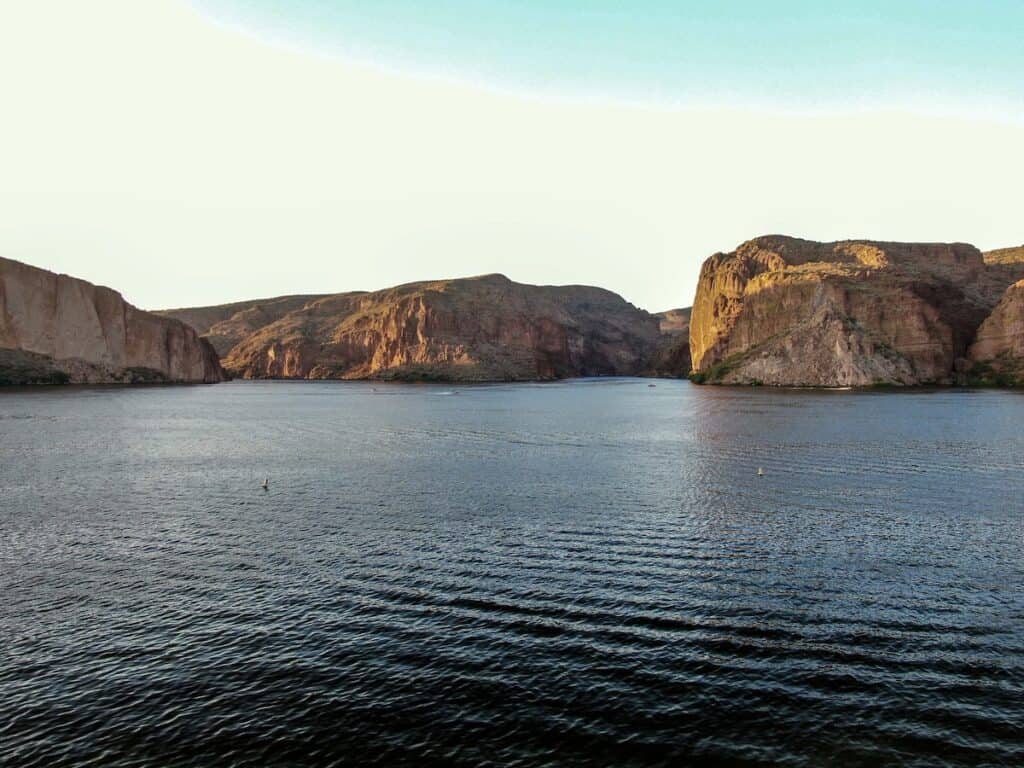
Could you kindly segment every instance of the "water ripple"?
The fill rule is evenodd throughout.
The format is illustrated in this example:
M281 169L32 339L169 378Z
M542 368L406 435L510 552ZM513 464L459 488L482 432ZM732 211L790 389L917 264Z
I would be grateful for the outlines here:
M727 766L1024 765L1024 474L1023 397L1016 393L827 393L693 388L685 383L612 380L461 388L457 398L434 386L388 386L385 398L359 383L240 382L214 387L19 392L0 395L0 766L410 765L483 766L723 765Z

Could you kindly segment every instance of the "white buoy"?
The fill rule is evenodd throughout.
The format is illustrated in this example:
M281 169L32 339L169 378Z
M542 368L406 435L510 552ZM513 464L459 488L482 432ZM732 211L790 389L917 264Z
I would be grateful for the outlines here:
M757 475L760 476L764 476L765 473L764 472L763 468L759 467L757 471Z

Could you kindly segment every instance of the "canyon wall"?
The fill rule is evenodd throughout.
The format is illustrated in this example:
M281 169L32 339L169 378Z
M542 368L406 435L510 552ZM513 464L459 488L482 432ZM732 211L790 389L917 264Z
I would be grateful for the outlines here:
M981 325L969 353L973 365L969 373L974 383L1014 386L1024 386L1024 279L1010 286L992 313Z
M691 319L690 346L696 382L793 386L845 386L943 384L957 383L971 366L967 353L980 327L998 303L1008 284L1021 277L1024 265L1007 258L990 263L976 247L960 243L926 244L853 241L822 243L781 236L764 236L744 243L731 253L713 255L703 263Z
M682 378L687 376L691 369L691 362L689 332L691 308L681 308L658 313L654 316L658 318L661 340L657 349L652 356L644 372L647 375L662 377Z
M380 291L344 293L314 298L261 326L246 324L246 318L229 317L210 327L209 332L234 341L224 358L224 366L234 375L245 378L426 379L465 381L541 380L594 375L631 375L647 372L663 341L658 318L633 306L609 290L583 286L533 286L516 283L499 274L479 277L414 283Z
M174 382L207 383L222 381L225 377L214 348L187 324L140 310L128 303L114 290L0 257L0 382L14 384L45 382L97 383Z
M301 309L311 302L325 297L329 294L305 294L244 301L214 306L165 310L157 311L155 314L180 320L193 328L212 343L220 357L226 356L234 346L253 333L293 311Z

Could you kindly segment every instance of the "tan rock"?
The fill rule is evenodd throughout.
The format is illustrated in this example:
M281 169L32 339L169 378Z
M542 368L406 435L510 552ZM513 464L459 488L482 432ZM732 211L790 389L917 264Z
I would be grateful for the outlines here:
M692 308L688 307L687 308L673 309L658 313L655 315L659 320L660 331L664 334L669 335L685 335L688 339Z
M65 275L60 275L0 257L0 348L28 353L37 368L46 359L55 371L62 372L71 382L98 383L140 381L209 382L222 381L225 377L214 349L191 328L180 322L145 312L125 302L118 292Z
M1020 265L1024 268L1024 245L994 250L984 253L984 259L987 265Z
M859 241L821 243L780 236L765 236L745 243L730 254L714 254L703 264L691 320L690 345L696 379L724 383L760 383L784 386L863 386L877 384L951 383L957 360L964 357L977 329L1007 285L1004 272L989 267L979 250L967 244L918 244Z
M581 286L533 286L516 283L499 274L478 277L415 283L375 292L342 293L310 300L241 338L223 359L227 370L244 378L432 379L470 381L536 380L589 375L625 375L646 372L661 341L659 319L604 289ZM220 322L234 322L231 335L243 326L234 316ZM223 326L211 325L211 335Z
M971 376L981 383L995 383L1024 385L1024 279L1008 288L1001 301L980 327L975 341L970 349L969 356L974 365Z
M684 378L690 373L691 367L689 332L691 308L684 308L670 310L656 314L661 334L661 341L645 372L649 375L665 377Z
M311 294L286 296L238 302L216 306L162 310L154 313L165 317L169 317L185 322L210 341L221 357L227 356L235 345L253 333L279 319L290 312L301 309L314 300L325 298L328 294Z

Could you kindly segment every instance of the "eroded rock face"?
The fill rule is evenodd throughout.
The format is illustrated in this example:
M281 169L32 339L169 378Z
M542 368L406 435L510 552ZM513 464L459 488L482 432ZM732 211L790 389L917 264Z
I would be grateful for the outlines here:
M1024 264L1024 245L1019 246L999 249L986 252L984 256L985 263L989 265L1019 265Z
M0 257L0 347L6 351L0 362L0 380L16 384L25 371L32 371L31 380L48 380L78 383L114 383L148 381L207 383L221 381L226 378L213 348L190 327L178 321L147 313L125 302L118 292L64 275L60 275Z
M1018 386L1024 386L1024 279L1010 286L992 313L982 324L968 355L974 364L970 375L980 383L1000 384Z
M660 345L653 356L646 372L649 375L663 377L684 378L690 373L691 365L689 334L691 307L666 311L654 315L658 318L661 337Z
M609 290L580 286L553 287L520 285L499 274L473 278L416 283L370 293L343 293L314 299L246 335L227 354L223 363L232 374L247 378L428 379L467 381L539 380L591 375L628 375L644 372L661 342L658 318L633 306Z
M696 380L724 383L759 383L784 386L852 386L951 383L979 327L1007 285L1008 272L988 266L981 252L967 244L917 244L856 241L821 243L780 236L765 236L745 243L730 254L714 254L703 264L691 321L690 344Z
M328 294L296 295L246 301L216 306L162 310L154 314L177 319L192 327L211 342L219 355L224 358L240 342L260 329L274 322L290 312L303 308L312 301L325 298Z

